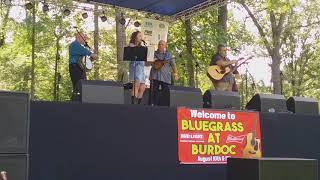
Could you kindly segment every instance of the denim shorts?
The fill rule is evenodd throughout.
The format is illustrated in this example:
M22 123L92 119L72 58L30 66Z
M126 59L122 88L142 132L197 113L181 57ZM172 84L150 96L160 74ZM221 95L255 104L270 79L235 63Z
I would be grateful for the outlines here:
M145 83L145 77L144 66L144 62L142 61L138 61L134 62L130 62L129 66L129 70L130 80L131 82L135 81L139 81L141 83Z

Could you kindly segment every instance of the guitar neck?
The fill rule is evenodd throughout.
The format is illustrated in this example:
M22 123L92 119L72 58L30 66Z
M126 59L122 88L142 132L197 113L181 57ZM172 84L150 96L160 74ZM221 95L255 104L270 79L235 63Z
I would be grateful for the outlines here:
M242 62L236 66L234 68L231 72L233 73L233 72L237 70L237 68L238 68L242 65L244 64L249 60L253 58L253 56L250 56L250 57L246 59Z
M253 124L252 132L254 140L256 137L256 130L257 122L257 118L255 117Z

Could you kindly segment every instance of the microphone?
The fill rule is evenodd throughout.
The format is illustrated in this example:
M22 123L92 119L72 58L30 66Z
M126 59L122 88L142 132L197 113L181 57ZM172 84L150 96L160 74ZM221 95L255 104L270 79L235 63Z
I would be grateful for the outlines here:
M146 40L140 40L144 43L145 46L148 44L144 41Z

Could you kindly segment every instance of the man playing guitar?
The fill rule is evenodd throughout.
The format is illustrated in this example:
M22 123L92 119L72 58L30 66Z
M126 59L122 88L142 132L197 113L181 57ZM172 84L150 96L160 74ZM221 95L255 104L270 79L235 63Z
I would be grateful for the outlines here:
M80 67L78 63L80 58L84 56L90 56L91 60L94 60L98 58L97 54L92 53L89 49L83 46L87 44L88 37L84 34L80 32L77 32L75 36L75 41L72 42L69 47L69 72L73 87L73 93L72 100L77 100L74 98L77 98L79 94L79 90L78 83L81 79L86 79L86 71Z
M227 57L227 48L223 45L219 44L217 49L217 53L212 57L211 61L210 66L216 65L222 67L220 68L224 68L228 67L232 69L233 67L237 66L239 60L229 60ZM223 91L233 91L233 88L235 84L235 79L233 75L234 73L238 79L239 75L239 74L237 70L225 74L222 79L218 80L216 80L208 75L208 76L212 82L216 90ZM234 66L231 65L235 64L234 65Z
M155 62L152 63L152 67L150 72L151 88L151 100L150 104L153 105L161 105L160 100L160 95L163 90L166 90L171 83L171 79L172 73L176 81L178 77L176 65L174 60L171 55L166 49L166 42L162 40L160 40L158 44L158 50L154 53Z

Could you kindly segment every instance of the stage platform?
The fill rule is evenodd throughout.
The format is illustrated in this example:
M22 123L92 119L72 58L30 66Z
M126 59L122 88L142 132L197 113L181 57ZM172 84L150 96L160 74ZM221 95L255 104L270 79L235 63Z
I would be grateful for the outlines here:
M39 102L31 102L30 154L30 180L152 180L226 180L226 165L179 165L178 160L177 139L177 117L176 108L123 105L92 104ZM288 157L320 159L320 145L319 141L320 135L320 116L307 116L284 113L261 113L262 149L264 157Z

